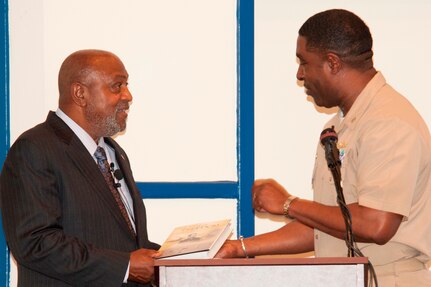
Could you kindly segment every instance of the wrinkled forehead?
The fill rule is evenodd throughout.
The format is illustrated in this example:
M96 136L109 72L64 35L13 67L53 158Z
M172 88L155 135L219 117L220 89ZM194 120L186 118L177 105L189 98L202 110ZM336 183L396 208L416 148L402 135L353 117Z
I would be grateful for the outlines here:
M90 75L95 75L103 77L127 79L129 75L128 74L126 69L124 65L120 59L114 55L109 55L99 57L94 58L89 64Z
M297 54L303 51L304 49L305 51L306 45L306 38L302 37L304 36L299 36L297 37L296 48L296 52Z
M301 59L313 57L311 58L318 58L320 59L324 57L325 53L316 48L311 48L308 44L307 38L303 36L298 36L297 40L296 53L297 58Z
M306 54L311 52L312 51L308 51L307 46L307 40L306 38L302 36L298 36L297 40L296 51L296 55L298 58L302 58L306 56Z
M91 59L89 65L96 71L106 72L107 71L121 71L127 73L124 65L122 61L116 56L112 54L107 54L99 57L95 57Z

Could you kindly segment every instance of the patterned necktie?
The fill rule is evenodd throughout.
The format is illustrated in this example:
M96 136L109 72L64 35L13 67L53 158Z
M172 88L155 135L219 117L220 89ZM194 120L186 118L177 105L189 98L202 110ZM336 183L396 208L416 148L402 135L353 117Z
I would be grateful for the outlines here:
M102 147L98 146L94 154L97 160L99 168L116 202L123 216L126 221L130 231L135 237L136 235L124 204L118 191L115 187L115 183L110 170L105 151Z

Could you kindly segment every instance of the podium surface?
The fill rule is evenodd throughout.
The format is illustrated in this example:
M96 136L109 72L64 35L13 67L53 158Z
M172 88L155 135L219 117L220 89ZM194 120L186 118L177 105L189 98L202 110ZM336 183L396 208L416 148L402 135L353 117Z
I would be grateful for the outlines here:
M363 257L338 257L336 258L283 258L217 259L159 260L155 261L156 270L160 287L172 287L187 286L192 287L203 286L208 287L215 286L219 287L244 286L250 287L259 286L316 287L365 287L367 282L366 278L368 259Z

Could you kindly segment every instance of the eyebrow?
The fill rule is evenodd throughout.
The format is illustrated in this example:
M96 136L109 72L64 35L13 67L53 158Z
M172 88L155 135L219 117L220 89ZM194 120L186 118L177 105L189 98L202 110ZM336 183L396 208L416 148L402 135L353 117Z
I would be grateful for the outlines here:
M123 79L127 80L128 78L128 73L127 75L123 75L120 74L116 75L112 78L117 79Z

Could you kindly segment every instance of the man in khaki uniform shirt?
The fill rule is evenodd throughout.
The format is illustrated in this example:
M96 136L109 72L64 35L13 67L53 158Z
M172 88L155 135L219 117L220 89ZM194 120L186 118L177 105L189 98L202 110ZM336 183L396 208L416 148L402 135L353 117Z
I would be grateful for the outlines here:
M339 136L338 145L340 153L343 194L351 216L354 236L362 253L369 258L377 273L379 286L431 286L431 273L424 264L431 258L431 222L428 215L431 209L431 140L429 131L422 118L408 101L387 84L382 74L373 67L372 37L368 28L362 20L351 12L343 10L329 10L317 14L308 19L300 29L297 44L297 56L300 62L296 78L304 83L306 93L312 97L317 105L329 108L338 106L341 110L325 127L334 127ZM344 239L346 234L345 224L337 202L337 196L333 178L326 161L323 147L319 145L313 179L314 201L300 199L287 192L282 186L272 179L257 180L253 186L253 207L258 211L284 215L295 220L278 230L237 241L227 241L216 256L221 257L241 257L267 254L298 253L314 251L317 257L347 256L348 252Z
M424 270L424 264L430 259L431 249L431 226L429 222L429 213L431 209L430 177L431 171L431 144L429 132L423 120L408 101L387 84L382 74L377 73L357 98L354 104L344 119L339 112L325 127L333 126L338 134L338 145L340 152L343 193L347 204L358 203L362 206L399 214L403 216L402 222L394 236L384 246L371 243L359 243L358 247L374 266L379 277L380 286L399 286L401 279L407 280L405 286L423 286L418 283L410 285L423 278L416 272L421 270L425 272L424 276L431 276L431 272ZM323 147L319 145L313 179L314 201L333 206L337 205L335 189L331 173L327 166ZM315 229L315 254L319 257L333 257L346 256L346 242ZM396 282L394 276L397 269L403 269L398 272L412 272L412 278L408 279L399 274ZM424 281L427 287L430 281ZM386 281L391 283L382 285Z

